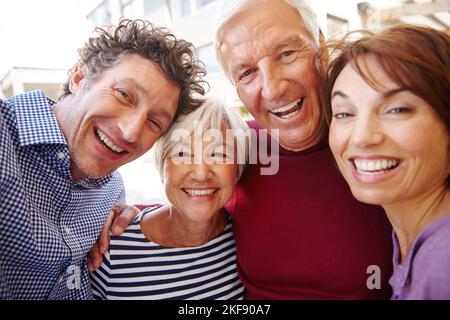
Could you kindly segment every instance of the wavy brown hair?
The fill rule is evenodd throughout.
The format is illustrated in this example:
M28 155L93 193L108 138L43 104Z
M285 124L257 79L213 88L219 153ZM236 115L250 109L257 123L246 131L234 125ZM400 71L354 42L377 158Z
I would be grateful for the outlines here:
M329 62L322 78L321 93L323 104L323 110L329 125L332 116L331 101L331 95L336 79L347 64L351 64L359 75L370 85L376 89L382 87L382 84L378 83L366 67L364 57L369 54L375 58L388 77L398 85L407 89L427 102L434 110L446 126L450 136L450 37L445 33L429 27L405 24L400 24L375 34L368 31L355 31L364 35L357 40L351 39L355 32L348 33L342 40L330 41L323 51L323 57L329 57ZM447 179L447 185L450 186L450 175Z
M106 70L117 64L125 54L136 54L157 64L164 73L175 83L180 86L181 92L175 119L181 114L186 114L194 110L201 105L204 100L199 97L205 95L205 89L203 85L207 84L202 78L207 74L204 65L195 57L195 49L192 43L176 38L167 28L157 27L145 20L132 20L124 19L118 25L95 29L97 36L91 38L85 43L84 47L79 49L80 62L85 66L84 70L87 81L87 87ZM69 74L69 78L63 86L63 92L59 99L71 94L69 84L72 75Z

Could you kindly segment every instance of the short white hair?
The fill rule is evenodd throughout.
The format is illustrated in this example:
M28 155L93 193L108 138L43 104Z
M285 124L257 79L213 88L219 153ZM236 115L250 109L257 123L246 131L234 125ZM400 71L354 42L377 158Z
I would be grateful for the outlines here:
M224 62L221 50L222 41L221 36L221 29L228 21L236 15L245 10L248 5L256 0L223 0L217 11L214 26L214 45L217 59L227 77L231 80L231 74L230 76ZM292 7L297 10L309 34L314 45L319 49L320 39L320 29L316 14L305 0L282 0Z
M236 154L233 158L236 162L238 159L238 179L242 176L243 171L249 159L251 136L250 130L246 122L231 109L218 100L210 98L204 101L203 104L194 111L188 114L183 114L174 122L170 128L163 136L158 139L153 148L153 160L157 170L160 175L161 179L163 178L165 162L176 144L180 143L180 139L173 139L173 133L179 130L186 130L192 134L195 130L200 129L203 133L209 129L214 129L221 130L225 124L232 134L236 144L235 150Z

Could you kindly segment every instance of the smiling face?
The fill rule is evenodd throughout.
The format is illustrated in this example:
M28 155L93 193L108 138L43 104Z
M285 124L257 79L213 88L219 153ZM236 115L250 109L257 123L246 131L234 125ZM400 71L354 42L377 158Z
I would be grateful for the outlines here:
M353 195L362 202L385 205L418 199L430 192L438 190L445 190L447 177L449 173L449 135L444 123L428 103L405 88L401 87L388 78L373 56L365 56L365 64L359 64L368 68L375 83L383 85L374 89L348 64L341 72L337 78L332 91L332 112L333 116L330 129L329 143L340 169L351 188Z
M169 156L164 162L163 180L167 199L176 210L178 214L189 221L204 222L217 215L231 197L238 179L238 165L228 159L236 159L235 154L234 143L224 140L217 142L204 135L195 138L189 137L190 141L181 142L174 146ZM226 138L225 127L222 131L222 136ZM203 154L199 157L194 153L199 151ZM203 148L197 148L199 144Z
M130 54L124 56L119 63L104 72L86 88L86 81L80 69L76 67L71 85L72 95L66 98L64 103L55 105L54 111L68 143L71 157L71 171L74 179L81 179L86 177L97 178L109 174L121 166L137 158L150 149L153 144L169 126L176 112L180 93L180 88L163 74L156 64L138 55Z
M304 25L298 11L281 0L254 1L224 24L221 30L221 50L225 71L229 75L236 86L238 94L244 105L260 125L267 129L279 129L279 142L285 148L291 150L300 150L305 149L317 143L320 138L318 130L320 123L320 108L318 95L316 74L313 59L314 53L309 34Z

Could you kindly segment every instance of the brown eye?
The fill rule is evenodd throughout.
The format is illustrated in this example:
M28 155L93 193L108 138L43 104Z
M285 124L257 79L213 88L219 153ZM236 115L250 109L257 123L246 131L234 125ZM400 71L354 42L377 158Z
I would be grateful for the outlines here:
M396 114L407 113L411 111L409 108L405 107L396 107L391 109L387 112L390 114Z
M244 80L244 81L250 77L255 71L255 69L249 69L245 70L241 75L240 74L239 81Z
M116 88L118 89L115 89L115 91L119 96L119 98L124 99L127 101L130 101L131 99L130 94L125 90L120 88Z
M332 116L337 119L341 119L349 117L350 115L349 113L341 112L342 113L337 113Z
M287 63L294 61L294 60L296 57L296 51L294 50L289 50L282 52L280 56L280 60Z
M163 127L159 122L160 121L158 121L154 119L148 119L149 123L150 121L151 126L152 126L158 130L158 131L162 131Z

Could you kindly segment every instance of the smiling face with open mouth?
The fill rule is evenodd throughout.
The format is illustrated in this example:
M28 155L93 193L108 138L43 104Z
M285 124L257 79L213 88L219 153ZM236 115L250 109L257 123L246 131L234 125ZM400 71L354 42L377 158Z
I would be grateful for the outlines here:
M196 142L191 135L191 142L174 146L170 156L164 162L163 179L166 197L171 204L183 218L195 222L204 222L209 220L216 216L225 205L231 197L238 179L238 167L236 163L226 163L229 158L236 159L233 142L228 141L224 138L223 143L211 143L211 141L203 136L196 137ZM203 145L202 151L203 155L196 158L195 150L194 146L199 144ZM223 137L226 137L225 128L222 131ZM195 163L198 158L200 163Z
M365 63L359 64L371 69L371 76L379 87L375 88L371 86L356 72L350 63L341 72L337 78L332 91L332 110L333 116L330 129L329 143L340 169L355 197L362 202L385 205L400 203L414 199L419 199L433 190L445 189L447 177L449 173L449 136L446 126L429 104L406 88L400 87L388 77L373 56L364 56Z
M232 80L236 86L238 94L244 105L262 127L270 130L279 129L279 142L284 148L296 151L308 148L316 144L320 138L320 107L317 88L317 76L314 65L314 49L307 31L298 12L282 0L272 1L253 1L243 10L226 22L222 28L221 52L226 72Z
M71 85L72 94L55 105L54 111L68 144L71 158L71 169L72 177L76 180L87 177L94 178L99 178L111 173L119 167L137 158L147 151L169 126L177 110L180 88L163 74L159 67L149 60L135 54L124 55L119 63L105 71L86 88L86 80L80 68L75 67Z

